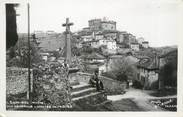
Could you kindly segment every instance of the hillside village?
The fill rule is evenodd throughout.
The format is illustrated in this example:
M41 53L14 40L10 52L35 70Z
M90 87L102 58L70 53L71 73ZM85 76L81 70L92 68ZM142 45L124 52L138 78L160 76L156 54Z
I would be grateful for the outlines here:
M92 19L88 21L88 26L76 32L71 32L71 65L68 67L77 67L77 73L73 73L70 77L71 98L64 97L64 103L68 102L71 100L75 103L77 108L87 109L88 104L83 107L83 103L88 102L96 106L100 102L104 102L108 101L107 96L114 95L122 95L129 92L131 87L136 88L133 90L139 89L145 92L143 95L148 91L155 91L159 97L169 95L169 89L174 89L172 94L176 95L175 91L177 84L177 46L156 48L154 47L150 47L148 40L141 37L137 37L129 32L125 31L119 31L117 28L117 22L105 18L101 19ZM39 86L41 81L44 91L36 89L38 97L37 101L45 98L38 93L47 91L49 96L45 99L49 99L56 103L63 103L59 98L54 96L58 94L52 94L54 91L58 93L58 89L64 92L67 92L69 86L60 86L58 82L62 84L67 83L68 78L63 81L58 79L58 71L64 69L65 56L67 54L65 46L66 43L65 38L65 33L57 33L51 30L46 32L40 31L34 31L31 35L30 41L31 47L31 68L35 70L39 74L33 74L36 76L34 83ZM15 56L12 60L9 55L10 51L7 51L7 67L13 67L11 66L27 68L27 55L25 58L27 47L27 34L18 34L18 40L15 47ZM105 92L98 92L88 84L90 78L97 69L100 78L103 83L105 88ZM11 84L7 83L9 87L8 93L11 93L13 89ZM50 88L55 82L56 89ZM149 102L154 104L154 100L150 100ZM174 96L172 104L176 99ZM95 110L96 108L91 106L91 108ZM66 78L65 73L62 77ZM162 103L165 101L163 98Z
M160 57L172 51L176 51L176 48L170 47L169 51L165 52L164 51L169 49L166 49L159 51L155 48L149 46L149 42L142 37L138 38L132 34L126 31L118 31L116 28L117 23L114 21L108 20L105 18L102 19L93 19L88 21L88 26L79 31L72 33L72 56L82 61L84 69L81 69L85 72L92 73L94 69L98 69L100 75L107 72L113 71L115 68L115 61L120 61L118 60L125 59L130 64L136 67L136 73L135 77L145 84L148 84L153 81L148 81L145 83L146 80L139 74L142 74L145 76L148 74L150 74L151 80L158 81L158 73L156 73L159 68L160 64ZM42 57L46 61L50 60L53 61L57 59L63 60L64 52L64 38L63 34L52 31L43 32L41 31L36 31L34 32L36 39L38 43ZM59 56L55 57L52 52L58 52ZM75 49L79 52L74 52ZM147 88L151 88L149 85ZM147 69L149 73L146 72ZM131 77L133 76L128 76Z

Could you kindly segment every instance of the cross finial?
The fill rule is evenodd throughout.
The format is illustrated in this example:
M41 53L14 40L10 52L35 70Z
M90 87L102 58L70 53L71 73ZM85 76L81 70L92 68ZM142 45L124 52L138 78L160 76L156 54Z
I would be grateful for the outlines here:
M66 32L70 32L70 26L74 24L69 22L69 18L66 18L66 24L65 22L62 26L66 27Z

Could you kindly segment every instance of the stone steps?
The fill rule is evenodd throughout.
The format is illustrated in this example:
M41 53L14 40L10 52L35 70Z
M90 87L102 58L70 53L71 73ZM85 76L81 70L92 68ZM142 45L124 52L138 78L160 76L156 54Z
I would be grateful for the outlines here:
M105 102L106 100L107 102L107 95L106 97L105 92L94 92L92 93L78 97L72 98L72 100L75 104L80 106L83 107L88 106L86 105L91 106L99 105Z
M89 97L99 94L101 92L94 92L83 96L72 98L72 101L76 101Z
M83 106L81 105L85 104L83 105L88 104L94 105L102 103L106 101L107 101L107 96L106 96L104 91L99 91L101 92L96 91L96 88L91 86L90 84L85 83L81 83L78 85L79 84L72 85L71 94L72 100L75 104Z
M72 91L71 89L72 92L81 91L79 90L90 88L92 86L89 84L80 84L78 85L73 85L72 87Z
M71 92L71 94L72 98L79 97L86 95L91 93L96 92L96 88L90 87L82 89L81 89L78 91Z

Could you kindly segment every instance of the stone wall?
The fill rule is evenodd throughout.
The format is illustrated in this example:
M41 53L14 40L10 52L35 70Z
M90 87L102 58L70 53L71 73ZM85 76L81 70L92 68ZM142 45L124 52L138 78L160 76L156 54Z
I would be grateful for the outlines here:
M15 95L20 93L24 93L28 92L28 69L26 68L11 67L7 67L6 70L6 94L9 95ZM31 92L32 90L32 77L33 79L32 69L31 71Z
M123 92L126 88L127 87L126 83L115 80L102 76L100 76L99 79L103 82L104 88L107 93L107 94L116 93L114 92L118 93ZM75 75L75 78L77 78L78 82L83 82L88 83L90 78L91 78L92 74L84 73L79 73L81 72L77 73L77 75Z
M42 110L50 110L47 107L48 104L51 108L53 107L56 109L63 109L63 107L67 107L71 105L70 84L69 79L67 76L68 73L66 68L63 67L60 63L56 62L57 63L49 64L45 64L39 65L34 67L32 74L31 86L31 101L31 105L34 105L33 108L28 108L37 110L41 109ZM17 101L19 106L19 107L15 108L21 110L21 102L24 101L29 102L30 100L21 98L20 97L23 93L28 91L28 78L27 69L23 68L7 68L6 88L8 109L13 110L11 109L15 110L14 106L11 102Z
M104 85L105 90L107 93L108 94L118 94L123 93L127 86L126 83L115 80L105 77L101 76L100 78Z

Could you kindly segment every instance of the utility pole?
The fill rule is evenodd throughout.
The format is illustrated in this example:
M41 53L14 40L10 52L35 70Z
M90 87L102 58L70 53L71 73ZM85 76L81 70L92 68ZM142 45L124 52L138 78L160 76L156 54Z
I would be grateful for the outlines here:
M30 105L32 101L31 90L31 69L30 71L31 67L31 59L30 50L31 52L30 47L30 7L28 2L27 4L28 18L28 93L29 103Z

